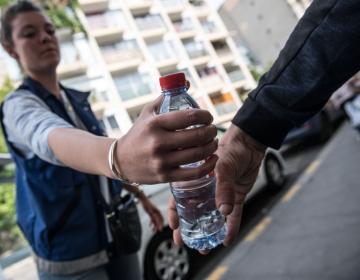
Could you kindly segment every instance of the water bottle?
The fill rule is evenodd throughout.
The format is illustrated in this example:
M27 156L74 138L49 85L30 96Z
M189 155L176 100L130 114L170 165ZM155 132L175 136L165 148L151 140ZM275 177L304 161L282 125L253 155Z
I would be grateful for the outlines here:
M208 250L214 248L224 241L226 233L225 217L217 210L215 202L215 189L216 183L214 174L213 173L196 180L180 182L170 182L171 191L175 199L180 222L180 226L182 239L188 247L198 250ZM162 114L173 111L199 108L198 104L187 92L186 79L184 73L177 73L165 76L159 79L163 95L163 100L158 113ZM203 164L204 160L181 166L181 168L195 168ZM193 126L186 129L191 129L197 126Z

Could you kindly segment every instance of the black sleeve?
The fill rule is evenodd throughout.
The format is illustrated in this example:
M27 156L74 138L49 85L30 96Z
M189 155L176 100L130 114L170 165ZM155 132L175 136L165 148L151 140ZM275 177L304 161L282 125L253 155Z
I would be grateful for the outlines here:
M273 66L267 74L262 77L257 88L251 92L249 96L234 118L233 123L241 128L251 136L266 145L275 148L279 148L287 133L294 127L300 125L319 111L325 104L333 92L360 69L360 0L315 0L298 23Z

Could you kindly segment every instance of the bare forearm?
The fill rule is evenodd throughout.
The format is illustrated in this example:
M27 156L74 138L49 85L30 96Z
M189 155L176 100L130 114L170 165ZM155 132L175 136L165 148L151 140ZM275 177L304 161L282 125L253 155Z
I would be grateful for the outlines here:
M48 143L58 160L67 166L82 172L93 174L102 175L109 177L112 177L108 164L108 159L107 159L109 148L113 140L113 139L101 136L97 136L82 130L70 128L57 128L50 132L48 139Z

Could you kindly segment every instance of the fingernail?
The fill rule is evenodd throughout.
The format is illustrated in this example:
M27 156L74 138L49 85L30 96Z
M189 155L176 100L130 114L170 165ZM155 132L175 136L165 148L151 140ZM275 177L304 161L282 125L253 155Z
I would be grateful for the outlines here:
M232 206L229 204L221 204L219 208L219 211L223 214L225 215L230 214L231 210L232 210Z

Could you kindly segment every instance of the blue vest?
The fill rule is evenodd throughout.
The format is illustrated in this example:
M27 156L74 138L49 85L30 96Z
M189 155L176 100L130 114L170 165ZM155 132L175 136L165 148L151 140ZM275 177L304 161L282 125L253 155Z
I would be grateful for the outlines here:
M25 159L10 142L6 140L10 152L16 164L16 192L17 214L18 223L22 231L36 255L44 259L54 261L63 261L74 260L94 254L107 248L108 244L106 235L103 210L94 192L89 180L98 187L99 183L98 177L76 171L70 168L55 165L43 160L36 155L29 159ZM94 115L87 100L89 93L81 92L62 87L65 92L77 115L89 132L98 135L105 135ZM73 124L62 103L53 95L38 83L30 78L26 78L20 88L29 90L45 102L51 111L70 123ZM63 224L55 233L53 231L64 212L77 194L78 200ZM115 192L121 192L121 184L117 181L111 181L111 189Z

